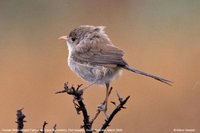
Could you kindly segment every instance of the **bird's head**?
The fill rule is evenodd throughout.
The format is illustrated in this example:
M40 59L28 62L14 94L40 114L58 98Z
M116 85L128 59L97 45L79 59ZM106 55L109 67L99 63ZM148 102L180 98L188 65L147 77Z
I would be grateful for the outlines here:
M72 48L78 45L82 40L87 39L92 35L97 33L98 34L104 33L104 28L106 27L102 26L96 26L86 25L82 25L74 29L70 32L69 36L62 36L58 39L65 40L68 45L68 48L72 47L70 48Z

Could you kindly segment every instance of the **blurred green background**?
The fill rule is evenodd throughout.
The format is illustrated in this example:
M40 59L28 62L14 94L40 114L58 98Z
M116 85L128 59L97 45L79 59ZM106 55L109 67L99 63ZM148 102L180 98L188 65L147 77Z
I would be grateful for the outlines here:
M131 94L131 98L126 105L127 109L122 111L116 116L111 124L110 128L117 128L121 129L126 133L134 132L139 133L172 133L174 128L180 128L184 129L189 128L199 131L200 115L200 63L198 58L200 57L200 1L195 0L112 0L0 0L0 107L0 129L7 128L16 128L15 118L16 110L23 107L27 122L24 128L33 128L40 129L45 120L49 123L47 128L52 128L56 122L58 128L79 128L82 123L82 116L77 115L72 103L72 97L64 94L56 95L54 93L63 88L63 83L68 81L71 84L77 85L82 83L86 86L86 82L78 78L67 66L67 49L65 44L57 39L59 36L68 34L73 28L83 24L96 25L105 25L107 33L115 45L126 51L125 59L129 62L130 66L174 81L174 83L172 87L160 83L154 80L125 71L121 77L112 83L112 86L124 97ZM94 116L97 106L105 97L105 87L93 86L84 94L84 99L91 117ZM100 127L105 117L101 114L94 126L94 129ZM114 90L110 99L117 102L117 98ZM109 109L113 109L113 105L109 104Z

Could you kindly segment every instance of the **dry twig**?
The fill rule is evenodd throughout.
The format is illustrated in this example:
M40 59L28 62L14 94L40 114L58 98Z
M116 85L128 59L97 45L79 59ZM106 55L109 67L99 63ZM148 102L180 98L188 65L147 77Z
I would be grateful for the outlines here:
M44 121L43 125L42 130L39 131L39 133L45 133L45 128L48 123L45 121Z
M84 123L82 127L83 127L86 133L92 133L91 123L90 122L88 113L84 103L83 102L83 97L82 99L83 91L83 90L79 88L83 85L81 84L80 86L79 84L77 88L75 88L72 86L73 87L68 87L68 85L66 82L64 85L64 90L56 92L55 94L61 93L65 93L66 92L68 94L73 96L74 98L73 102L76 110L79 115L81 111L82 112L83 118L83 123Z
M89 116L87 110L83 101L82 94L83 96L83 90L79 88L83 85L78 85L77 89L72 86L73 87L68 87L68 83L65 83L64 86L64 90L56 92L55 94L64 93L66 93L73 96L74 98L73 100L74 106L77 112L77 114L81 114L79 113L82 112L83 118L83 123L84 123L82 127L83 127L86 133L91 133L93 132L92 127L93 122L94 122L99 115L101 111L99 108L96 113L94 118L90 121ZM120 97L118 93L117 94L117 98L118 96L119 103L108 118L103 125L100 130L99 133L103 133L117 113L122 109L126 109L125 108L124 106L130 97L131 96L126 97L123 101L123 98ZM108 95L110 95L112 90L112 87L111 87ZM117 104L115 102L111 102L115 105ZM104 100L103 105L105 102Z
M119 98L119 94L117 92L119 103L117 107L116 105L116 107L108 118L108 120L105 120L105 122L101 128L99 132L99 133L103 133L105 130L107 128L114 117L121 109L125 109L125 107L124 106L130 97L131 96L127 96L124 100L120 97Z
M56 129L56 125L57 127L56 123L53 128L53 129L52 133L55 133Z
M24 108L17 110L17 115L16 113L17 117L17 121L16 122L18 126L17 125L18 133L23 133L24 122L27 122L23 119L26 117L23 113L22 111L23 109Z

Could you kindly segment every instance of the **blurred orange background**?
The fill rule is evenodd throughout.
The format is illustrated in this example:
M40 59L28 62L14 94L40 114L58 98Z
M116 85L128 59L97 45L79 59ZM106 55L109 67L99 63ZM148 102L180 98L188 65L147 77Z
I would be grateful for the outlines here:
M42 128L43 120L48 122L47 128L52 128L54 124L57 124L57 128L70 128L78 129L82 123L82 116L77 115L72 102L72 97L65 94L55 95L55 92L63 89L63 83L67 81L75 86L82 83L86 86L86 82L78 78L67 66L67 49L65 44L57 39L59 36L67 34L75 27L85 24L94 25L105 25L107 33L115 45L126 51L125 59L129 62L129 65L138 69L172 80L175 84L171 87L146 77L140 76L124 71L122 76L117 80L112 83L114 90L110 99L117 102L115 91L116 89L123 97L132 96L126 105L127 109L119 112L112 122L110 128L114 129L116 128L121 129L126 133L134 132L139 133L171 133L175 129L179 128L184 129L195 129L198 133L200 120L200 63L198 58L200 57L200 1L196 1L178 0L174 1L140 0L128 0L124 1L120 0L84 0L80 1L62 0L0 0L0 92L0 129L7 128L16 128L16 110L23 107L27 122L24 128ZM105 96L105 87L93 86L84 94L84 100L91 116L94 116L98 104L101 103ZM103 114L101 114L93 128L99 128L104 120ZM109 112L113 109L113 105L109 104Z

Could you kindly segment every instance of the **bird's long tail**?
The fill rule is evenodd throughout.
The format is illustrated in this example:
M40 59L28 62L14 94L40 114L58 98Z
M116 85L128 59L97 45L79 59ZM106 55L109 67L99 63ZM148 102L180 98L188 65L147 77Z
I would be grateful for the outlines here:
M141 71L133 68L130 68L130 67L126 65L127 66L123 66L124 69L128 70L137 74L143 75L149 77L150 77L163 83L167 84L171 86L173 82L172 81L161 78L147 73Z

